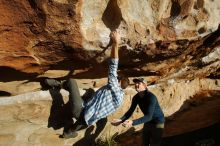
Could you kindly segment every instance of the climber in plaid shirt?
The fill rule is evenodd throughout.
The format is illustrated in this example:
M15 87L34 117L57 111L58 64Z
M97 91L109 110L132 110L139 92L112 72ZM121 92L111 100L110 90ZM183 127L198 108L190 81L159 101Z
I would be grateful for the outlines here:
M117 77L118 59L112 57L109 63L109 69L108 84L104 86L98 90L96 92L92 99L86 104L85 105L85 113L84 118L85 116L85 122L89 125L96 123L98 120L106 117L113 112L122 104L124 92L119 84Z
M118 77L117 74L118 64L119 60L118 53L118 46L120 42L120 36L116 31L112 31L110 35L112 43L111 57L109 63L109 65L108 84L102 87L96 91L93 95L91 100L86 103L84 103L79 93L78 87L75 80L74 79L70 79L65 82L65 89L69 91L69 98L71 106L72 113L74 118L78 119L77 120L67 131L64 131L62 136L65 138L73 138L77 136L77 130L81 129L82 127L86 125L88 126L94 124L100 120L101 119L105 118L110 114L112 113L122 104L124 92L122 91L129 85L129 81L128 78L124 77Z

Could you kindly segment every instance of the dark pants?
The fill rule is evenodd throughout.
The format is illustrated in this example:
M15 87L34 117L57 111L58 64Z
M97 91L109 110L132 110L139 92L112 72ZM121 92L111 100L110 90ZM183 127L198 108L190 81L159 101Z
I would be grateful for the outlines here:
M142 146L160 146L162 138L163 130L163 128L156 128L156 125L155 124L145 123L143 129Z
M78 120L71 126L72 131L76 131L80 129L82 126L86 125L86 123L84 119L83 106L82 108L83 101L80 95L78 87L76 81L74 79L70 79L68 80L63 84L65 84L64 87L68 92L69 90L69 101L72 112L72 116Z
M79 119L80 116L83 108L82 107L83 101L80 95L78 87L76 81L74 79L70 79L66 81L65 86L65 88L68 92L69 90L69 102L71 107L72 113L74 118Z

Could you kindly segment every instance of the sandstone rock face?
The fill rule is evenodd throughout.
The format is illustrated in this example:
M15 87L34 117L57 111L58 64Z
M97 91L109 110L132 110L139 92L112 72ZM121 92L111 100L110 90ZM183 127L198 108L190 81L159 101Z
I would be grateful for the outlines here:
M170 136L198 129L219 122L219 97L220 83L219 79L220 57L220 0L214 0L99 0L0 0L0 7L0 116L0 145L55 145L92 145L97 138L105 138L117 133L130 132L123 127L112 127L109 122L114 118L120 117L129 107L132 96L136 93L133 86L126 90L124 105L116 112L108 117L108 122L99 133L95 132L97 127L90 127L84 130L80 131L77 139L65 140L58 138L62 131L61 127L53 130L48 123L52 115L58 111L51 113L54 107L51 96L55 94L51 91L43 91L40 82L47 78L66 79L70 77L76 78L82 95L85 91L84 89L93 88L98 89L107 82L107 59L110 53L109 36L111 31L117 29L122 38L119 51L120 60L119 67L119 74L126 74L131 80L135 77L145 77L150 85L149 89L156 95L168 120L164 136ZM132 119L142 116L141 110L137 108ZM63 103L67 102L68 92L61 90L64 99ZM142 124L131 130L131 134L141 129ZM59 98L62 95L57 93Z
M77 70L88 68L91 70L98 72L95 68L96 65L104 62L109 54L108 47L110 31L116 29L120 32L122 37L121 52L121 66L131 70L135 66L142 69L145 73L154 72L164 75L176 67L183 64L190 64L193 60L190 53L195 52L192 56L200 58L206 55L213 50L217 44L207 49L204 42L206 40L201 38L216 31L220 22L220 1L190 0L180 0L176 1L166 0L167 1L155 0L146 1L140 0L133 1L131 0L110 0L106 1L76 0L72 1L64 0L26 0L22 1L16 0L2 0L0 3L0 43L0 65L4 70L9 68L28 73L43 73L49 68L56 68L55 64L61 66L64 62L63 68L67 70ZM153 63L152 67L158 64L164 64L160 67L153 69L149 63ZM167 58L171 59L172 64L164 62ZM200 51L202 47L204 51L202 55ZM219 42L219 40L213 40L213 42Z
M45 65L50 65L62 61L69 54L64 50L68 50L68 47L65 47L66 45L75 48L82 48L80 29L79 25L80 17L79 7L79 2L55 1L35 1L28 0L22 1L9 1L5 0L0 2L1 12L1 20L0 24L1 28L1 62L0 66L4 66L14 68L26 72L41 72Z

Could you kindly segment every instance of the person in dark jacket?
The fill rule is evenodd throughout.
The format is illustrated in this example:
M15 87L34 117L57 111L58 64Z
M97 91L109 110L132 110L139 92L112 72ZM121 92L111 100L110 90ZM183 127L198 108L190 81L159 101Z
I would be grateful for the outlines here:
M157 100L156 96L147 89L147 85L145 80L143 79L145 78L137 78L132 81L135 83L135 88L138 93L133 97L131 105L128 111L119 119L115 119L110 123L114 126L117 126L121 124L125 127L129 127L137 125L144 123L143 131L142 146L153 146L160 146L161 141L164 127L165 120L163 112ZM130 118L134 111L137 105L139 106L144 115L143 117L133 120L127 120Z

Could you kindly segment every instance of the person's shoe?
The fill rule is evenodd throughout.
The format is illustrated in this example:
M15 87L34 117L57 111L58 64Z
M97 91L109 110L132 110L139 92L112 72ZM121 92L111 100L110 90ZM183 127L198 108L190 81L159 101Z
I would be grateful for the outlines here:
M57 87L61 87L61 82L57 80L53 79L45 79L45 81L44 81L46 85L52 88Z
M67 139L70 138L74 138L78 136L78 133L75 131L68 130L67 132L63 132L63 133L62 137Z

